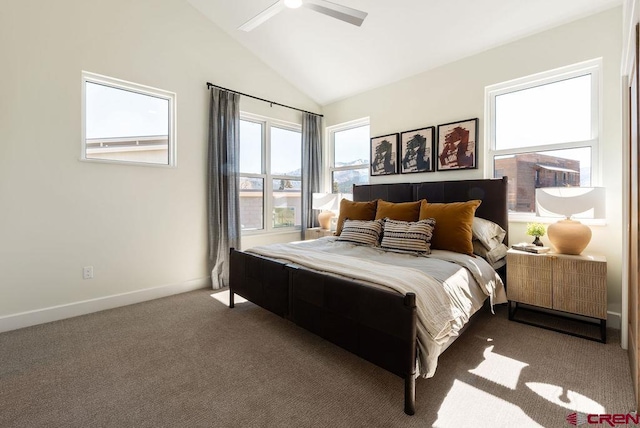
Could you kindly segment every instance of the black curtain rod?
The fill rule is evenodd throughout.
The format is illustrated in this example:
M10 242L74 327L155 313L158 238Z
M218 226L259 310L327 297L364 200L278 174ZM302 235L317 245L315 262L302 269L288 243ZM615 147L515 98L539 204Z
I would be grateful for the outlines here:
M213 87L238 94L244 96L258 100L268 103L272 105L276 105L305 113L311 114L317 116L322 117L324 115L304 110L279 103L261 98L229 89L207 82L208 89Z

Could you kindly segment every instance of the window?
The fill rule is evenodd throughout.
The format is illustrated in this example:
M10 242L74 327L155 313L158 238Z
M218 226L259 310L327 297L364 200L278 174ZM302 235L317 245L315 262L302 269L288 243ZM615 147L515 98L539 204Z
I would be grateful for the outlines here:
M240 220L243 233L277 231L295 229L301 227L301 182L302 151L300 126L243 113L240 123Z
M83 95L82 118L82 147L81 156L82 160L175 166L175 94L169 92L90 73L82 72Z
M543 187L574 186L592 186L597 179L600 106L599 97L601 60L595 60L492 86L486 88L488 137L486 166L488 175L498 178L506 175L509 180L508 208L512 219L518 213L532 215L535 211L535 189Z
M339 125L329 128L330 154L330 163L329 167L332 193L352 193L353 184L367 184L369 180L370 148L370 130L368 118Z

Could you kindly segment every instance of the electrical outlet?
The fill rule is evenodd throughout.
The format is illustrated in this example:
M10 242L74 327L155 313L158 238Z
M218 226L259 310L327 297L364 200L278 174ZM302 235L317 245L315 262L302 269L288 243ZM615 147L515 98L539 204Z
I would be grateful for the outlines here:
M83 279L92 279L94 275L93 270L93 266L85 266L83 269Z

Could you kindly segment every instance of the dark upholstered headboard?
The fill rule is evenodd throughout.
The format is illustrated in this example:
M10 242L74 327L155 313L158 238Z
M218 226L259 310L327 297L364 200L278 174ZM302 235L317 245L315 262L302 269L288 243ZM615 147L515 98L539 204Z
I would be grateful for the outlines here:
M492 221L500 225L507 233L504 242L508 246L507 176L500 179L487 179L414 183L400 183L357 185L353 186L353 201L366 201L381 199L391 202L405 202L425 199L429 202L436 203L461 202L476 199L483 201L476 211L476 216Z

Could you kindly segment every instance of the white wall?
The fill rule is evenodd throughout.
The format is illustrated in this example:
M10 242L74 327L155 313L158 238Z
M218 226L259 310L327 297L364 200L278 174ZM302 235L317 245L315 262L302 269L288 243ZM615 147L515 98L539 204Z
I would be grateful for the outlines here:
M311 111L320 111L318 106L215 26L184 0L60 0L54 1L22 0L3 2L0 23L0 321L15 314L166 286L179 290L182 284L208 283L205 175L209 100L206 81ZM177 168L168 168L89 163L79 161L80 145L81 69L177 93ZM300 123L299 113L244 98L241 105L242 110ZM82 266L94 265L95 279L82 280Z
M429 181L483 178L484 160L484 90L486 86L598 57L603 57L603 117L601 133L602 151L602 184L607 188L607 226L593 226L593 239L586 250L606 255L608 262L608 289L609 311L621 311L622 208L622 130L620 62L621 58L622 8L618 7L599 14L540 33L386 86L325 106L324 111L327 126L370 115L371 136L376 136L476 117L480 118L479 166L477 170L455 171L376 177L371 182L414 181ZM509 229L510 239L513 243L531 239L524 234L526 223L511 223ZM432 40L424 43L438 43Z

